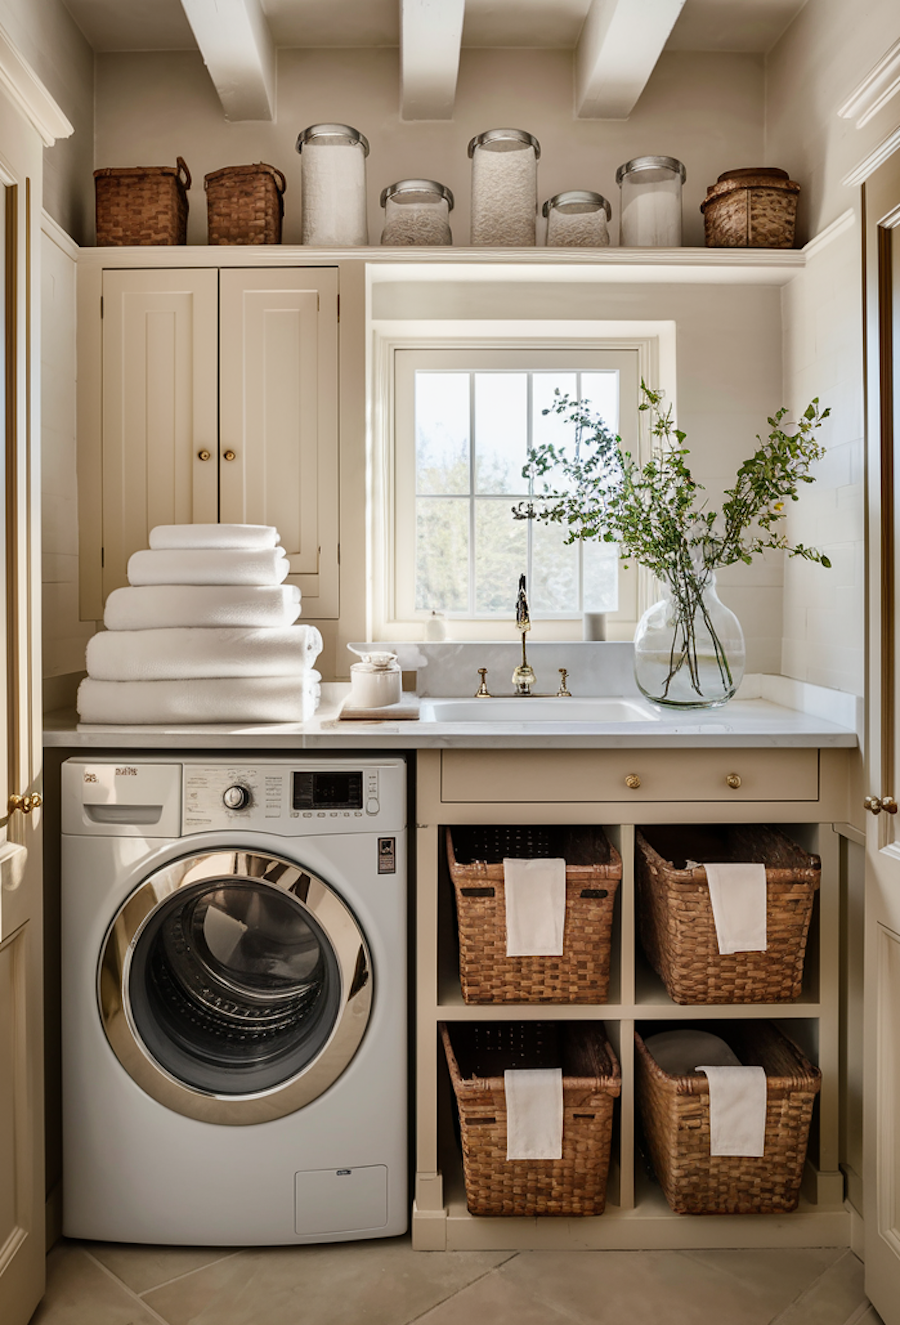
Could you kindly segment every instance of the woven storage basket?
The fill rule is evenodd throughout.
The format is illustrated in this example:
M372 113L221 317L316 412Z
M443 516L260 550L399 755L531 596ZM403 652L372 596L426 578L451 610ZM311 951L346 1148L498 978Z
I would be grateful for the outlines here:
M468 1210L475 1215L516 1216L581 1216L602 1214L605 1204L615 1097L621 1093L620 1071L602 1022L566 1023L533 1022L476 1024L463 1022L439 1026L458 1107ZM560 1160L507 1160L506 1104L503 1073L506 1069L562 1068L563 1075L563 1146Z
M190 173L183 159L179 156L175 167L104 168L94 171L96 203L96 242L98 246L184 245L186 241L188 208L187 191L192 183Z
M607 1001L608 994L614 903L622 871L621 857L598 826L544 827L526 825L505 827L451 827L446 832L447 860L455 891L458 917L460 982L465 1003L590 1003ZM566 861L566 912L562 956L507 957L503 858L563 857Z
M781 1213L796 1209L814 1102L821 1083L821 1073L784 1034L770 1022L731 1022L725 1030L721 1024L703 1023L727 1039L743 1065L763 1066L768 1077L764 1153L761 1157L710 1156L709 1083L704 1073L681 1077L668 1075L655 1061L636 1030L635 1089L647 1150L667 1200L675 1213L700 1214Z
M207 198L208 226L208 244L213 245L246 245L279 244L281 240L285 178L278 169L263 163L241 166L225 167L206 175L204 181Z
M807 853L774 828L759 825L711 826L650 826L636 832L635 858L638 930L645 953L676 1004L791 1002L800 996L806 945L814 897L820 881L820 859ZM704 862L758 862L766 865L767 897L767 951L719 954ZM701 862L696 868L686 869L686 860Z
M709 187L700 208L705 220L705 242L707 247L757 247L788 248L793 247L797 201L801 186L788 178L787 172L774 168L747 168L725 172L719 176L716 184Z

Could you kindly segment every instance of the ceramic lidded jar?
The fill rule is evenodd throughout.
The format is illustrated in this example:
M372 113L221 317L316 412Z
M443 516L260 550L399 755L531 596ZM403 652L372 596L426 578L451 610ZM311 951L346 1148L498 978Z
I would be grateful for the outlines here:
M296 147L301 157L302 222L301 239L302 244L323 247L365 246L368 242L366 199L366 158L369 153L369 143L357 129L343 124L315 124L304 129L298 137Z
M362 660L350 667L351 683L350 703L356 708L379 708L401 702L402 676L397 654L390 652L356 650L348 645L351 651Z

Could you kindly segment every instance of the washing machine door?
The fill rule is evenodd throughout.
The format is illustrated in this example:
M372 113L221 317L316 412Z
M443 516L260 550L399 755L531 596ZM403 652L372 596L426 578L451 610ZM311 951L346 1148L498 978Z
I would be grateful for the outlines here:
M99 1007L107 1038L123 1067L143 1090L171 1110L204 1121L233 1125L259 1123L291 1113L323 1093L347 1067L363 1038L372 1005L372 971L365 937L350 909L326 882L295 864L266 853L219 851L180 858L150 875L117 912L105 940L99 968Z

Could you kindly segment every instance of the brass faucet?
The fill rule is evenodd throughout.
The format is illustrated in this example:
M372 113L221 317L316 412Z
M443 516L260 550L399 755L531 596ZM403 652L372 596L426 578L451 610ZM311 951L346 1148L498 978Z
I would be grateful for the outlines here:
M520 631L522 648L522 661L514 670L511 678L515 688L515 695L526 696L531 696L531 686L537 682L532 667L527 663L525 635L531 628L528 604L525 591L526 577L522 573L519 580L519 586L516 607L516 628Z

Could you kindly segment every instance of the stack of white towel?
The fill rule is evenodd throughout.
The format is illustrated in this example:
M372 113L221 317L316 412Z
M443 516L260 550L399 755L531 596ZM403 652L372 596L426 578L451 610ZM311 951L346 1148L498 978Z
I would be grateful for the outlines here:
M270 526L193 524L157 526L150 533L150 549L133 553L127 567L129 587L112 591L103 614L106 630L92 637L87 646L87 678L80 683L76 704L81 722L126 725L304 721L314 714L319 700L321 676L313 667L323 645L315 626L293 624L300 613L300 590L283 584L290 568L276 529Z

